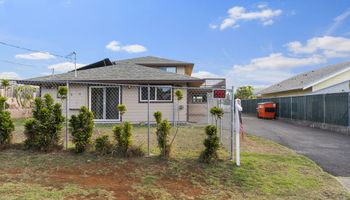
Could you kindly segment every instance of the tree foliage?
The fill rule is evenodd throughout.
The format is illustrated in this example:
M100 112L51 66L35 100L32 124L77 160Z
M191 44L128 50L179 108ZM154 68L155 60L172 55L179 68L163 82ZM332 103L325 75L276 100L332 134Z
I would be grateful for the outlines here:
M62 99L66 99L68 94L68 88L65 86L59 86L58 89L57 93L58 91L58 97Z
M94 126L93 116L93 112L89 111L87 107L83 106L84 107L81 107L78 115L72 115L70 120L69 121L69 125L73 138L73 142L75 145L75 150L77 153L81 153L85 151L88 144L90 144Z
M238 88L235 94L235 98L244 99L253 99L254 97L254 93L253 95L254 88L251 86L243 86Z
M63 117L61 108L61 104L55 103L51 95L47 94L42 98L36 98L34 107L32 112L34 117L29 119L25 122L25 131L24 131L26 138L25 143L26 147L38 150L47 151L51 149L52 147L57 146L60 138L60 133L64 121L64 117Z
M33 95L36 90L34 87L30 86L28 86L20 85L15 88L14 93L16 100L17 103L20 107L25 108L30 107L33 101Z
M7 94L7 89L10 85L10 84L9 80L5 79L4 78L1 82L1 84L4 88L5 92L5 97Z
M12 136L12 132L13 132L15 128L9 112L5 110L6 106L6 102L7 98L5 97L0 96L0 145L6 144L10 144L11 142Z

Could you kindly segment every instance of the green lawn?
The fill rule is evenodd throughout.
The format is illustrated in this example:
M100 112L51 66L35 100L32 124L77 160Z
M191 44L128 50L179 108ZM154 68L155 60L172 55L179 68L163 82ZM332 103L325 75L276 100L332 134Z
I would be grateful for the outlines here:
M249 136L242 142L241 167L236 167L234 163L228 160L229 155L224 149L220 150L220 161L210 165L199 163L197 159L203 148L202 142L205 137L203 127L183 126L179 130L172 153L172 159L168 161L161 160L157 157L158 151L155 144L154 129L151 133L153 146L152 150L153 156L141 158L124 159L109 156L101 157L96 156L92 153L77 155L67 151L44 153L29 152L18 149L11 149L0 151L0 199L155 199L350 199L349 195L335 179L321 169L312 161L280 145L257 137ZM134 127L134 144L141 145L142 142L147 142L147 127ZM111 125L96 128L100 131L95 134L111 134Z

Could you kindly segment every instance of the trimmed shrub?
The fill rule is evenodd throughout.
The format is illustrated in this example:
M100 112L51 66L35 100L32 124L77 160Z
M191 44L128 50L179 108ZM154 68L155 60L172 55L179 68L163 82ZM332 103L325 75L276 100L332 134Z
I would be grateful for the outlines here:
M100 155L107 155L112 153L113 151L113 146L109 139L109 136L107 135L103 135L105 136L101 136L97 138L96 137L95 144L95 151Z
M58 91L58 97L62 99L66 99L68 94L68 88L65 86L59 86Z
M25 123L25 129L24 133L26 137L25 144L26 147L29 148L43 151L47 151L58 145L60 137L60 133L64 120L61 108L61 104L55 103L50 94L46 94L43 99L39 97L35 99L35 104L33 110L33 118L28 119Z
M201 153L200 158L201 161L207 163L209 163L218 158L217 150L219 149L220 145L219 139L217 135L217 127L213 125L209 125L205 127L205 132L207 136L207 137L204 141L205 150Z
M123 104L118 104L117 108L120 113L121 117L122 116L126 113L127 109L125 105Z
M177 99L177 101L179 101L183 99L183 91L181 90L176 90L175 93L175 95Z
M7 101L7 98L2 96L0 96L0 111L4 111L9 108L9 104L5 101Z
M141 147L138 147L132 146L128 148L126 155L126 157L143 157L145 154Z
M131 137L132 133L131 134L132 128L132 126L130 122L124 122L123 124L117 125L113 128L114 135L117 142L116 149L118 154L122 156L127 156L127 152L132 143Z
M223 109L216 106L215 106L211 108L210 111L211 115L215 118L216 127L217 126L217 122L219 118L220 119L223 117L224 113Z
M171 127L171 126L168 120L162 120L161 115L162 117L162 113L158 111L154 113L154 116L156 120L157 124L156 132L158 145L159 148L161 153L161 156L165 158L169 158L170 156L171 146L169 143L169 138Z
M162 117L162 113L159 111L158 111L154 113L154 115L156 122L157 125L161 123Z
M6 106L6 102L7 98L5 97L0 96L0 145L9 144L11 143L12 136L12 132L13 132L15 128L12 119L11 121L11 116L9 112L4 109L8 106Z
M87 107L83 106L84 107L81 107L78 115L72 115L70 120L69 121L69 125L73 138L73 142L75 145L75 150L77 153L81 153L85 151L88 144L90 144L94 126L93 116L93 112L89 111Z

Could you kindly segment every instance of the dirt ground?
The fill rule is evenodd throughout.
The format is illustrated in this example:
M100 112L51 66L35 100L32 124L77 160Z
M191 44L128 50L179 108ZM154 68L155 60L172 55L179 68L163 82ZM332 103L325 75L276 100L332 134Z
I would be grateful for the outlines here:
M156 150L150 157L134 158L120 158L113 156L98 156L91 152L79 155L68 151L62 151L47 153L40 153L21 150L19 145L0 151L0 199L154 199L269 199L350 199L349 195L339 183L310 160L290 150L275 143L252 136L246 137L242 144L242 154L241 167L236 167L234 163L230 161L228 152L221 148L219 154L220 158L218 162L209 165L198 162L198 157L203 148L202 142L205 137L203 127L184 127L179 133L172 152L172 158L168 160L160 159Z

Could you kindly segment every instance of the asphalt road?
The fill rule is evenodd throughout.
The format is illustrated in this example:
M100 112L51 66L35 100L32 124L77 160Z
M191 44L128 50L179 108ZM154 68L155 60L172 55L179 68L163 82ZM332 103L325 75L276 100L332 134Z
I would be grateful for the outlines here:
M339 133L319 129L300 126L277 120L268 120L258 119L254 116L245 116L243 118L244 130L249 134L263 137L274 141L294 150L298 153L306 156L314 161L326 171L335 176L350 177L350 136L343 135Z

